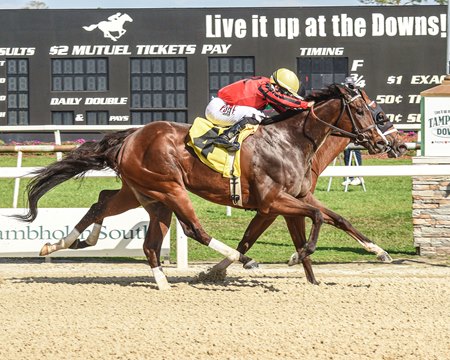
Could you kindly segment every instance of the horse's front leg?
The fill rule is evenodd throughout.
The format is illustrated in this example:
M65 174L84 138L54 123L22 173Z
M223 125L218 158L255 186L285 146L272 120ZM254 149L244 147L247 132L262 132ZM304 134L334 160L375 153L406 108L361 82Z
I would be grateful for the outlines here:
M309 256L300 261L299 256L299 252L303 249L306 244L306 231L305 218L303 217L292 218L286 217L285 220L292 239L297 252L292 255L288 266L292 266L301 262L303 266L307 280L312 284L317 285L319 284L314 275L312 268L312 262Z
M392 259L388 253L383 249L377 245L359 231L347 220L343 217L338 214L327 208L317 200L311 193L308 197L308 202L314 206L320 209L323 214L324 222L344 231L353 238L359 243L368 251L374 253L380 261L387 262L391 262Z
M258 213L257 213L248 226L243 238L237 248L238 251L245 254L253 246L256 241L275 220L277 216L264 216ZM293 242L296 249L297 262L293 263L289 262L290 266L300 262L298 258L298 252L306 245L306 234L305 217L299 217L293 218L291 217L284 217ZM309 256L308 256L301 260L308 282L317 285L319 284L314 275L312 268L312 262ZM226 271L226 269L230 264L229 260L225 259L213 267L210 271ZM254 268L258 266L257 262L253 261L252 266L246 266L246 268Z
M275 201L272 202L269 209L269 213L272 214L282 215L286 218L295 217L293 218L308 217L312 220L312 225L308 241L306 243L298 252L299 261L302 261L315 251L321 226L324 220L320 209L308 203L303 199L297 199L286 193L280 193Z

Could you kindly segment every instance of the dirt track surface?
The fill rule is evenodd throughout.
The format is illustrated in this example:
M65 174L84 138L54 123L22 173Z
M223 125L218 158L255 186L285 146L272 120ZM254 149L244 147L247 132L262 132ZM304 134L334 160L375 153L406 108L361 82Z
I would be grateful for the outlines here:
M109 263L55 261L49 264L41 261L23 260L16 262L0 260L0 359L280 359L450 359L450 267L446 264L434 264L401 260L394 264L359 264L315 265L314 270L321 285L313 286L306 283L301 267L265 266L254 272L242 270L238 265L232 267L224 283L191 283L197 274L206 269L207 265L192 266L187 272L169 266L165 270L172 285L171 291L159 292L145 263Z

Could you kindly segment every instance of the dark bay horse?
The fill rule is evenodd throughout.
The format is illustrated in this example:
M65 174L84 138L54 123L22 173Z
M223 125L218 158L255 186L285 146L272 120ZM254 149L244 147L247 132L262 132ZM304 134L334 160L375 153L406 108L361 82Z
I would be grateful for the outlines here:
M351 140L350 138L338 136L330 136L314 155L311 167L311 192L313 193L316 187L319 176L326 168L347 146ZM297 264L302 263L307 279L311 284L318 284L313 272L311 261L309 256L305 257L300 260L300 253L306 243L306 231L305 218L301 216L297 217L284 217L297 252L292 255L289 264L291 266ZM384 112L375 101L371 101L363 90L360 90L362 96L371 110L374 118L379 124L379 129L388 140L389 146L387 153L390 158L396 158L402 156L407 150L406 145L401 141L398 132L393 124L389 122ZM275 220L277 216L267 216L257 213L248 226L237 248L238 251L245 254L253 245L256 241ZM382 251L345 219L339 216L332 221L324 219L326 223L330 224L344 231L359 242L367 251L373 252L378 255L379 260L387 262L391 261L390 257L386 252ZM213 267L206 273L200 274L203 280L223 278L226 276L226 269L232 263L226 258ZM315 206L321 208L320 203L314 202Z
M226 256L231 261L239 261L246 266L252 266L252 260L206 233L202 227L195 213L187 191L219 204L231 205L228 180L205 166L186 145L189 125L164 122L154 122L140 129L110 134L98 143L86 143L72 152L63 160L39 170L28 186L29 213L19 218L31 222L37 217L37 202L47 191L70 178L82 176L86 171L103 169L109 167L116 170L123 183L122 189L113 193L116 200L134 197L136 206L141 205L149 212L150 222L144 245L144 251L159 289L169 288L167 280L160 266L159 253L163 238L169 228L172 214L175 213L186 235ZM241 158L241 172L243 208L256 209L261 216L308 217L313 221L308 241L299 252L300 262L315 251L320 227L331 211L311 205L316 201L311 193L311 162L316 151L332 132L336 131L365 146L371 154L386 151L387 142L377 129L370 110L360 94L346 87L334 84L314 96L315 106L314 111L286 113L273 124L260 127L256 133L243 144ZM114 215L130 209L130 203L123 204L119 201L111 201L107 191L99 196L99 202L91 207L88 213L96 214L95 224L91 235L95 236L104 217ZM44 246L40 254L45 255L53 251L72 246L84 229L78 225L89 220L87 214L72 232L56 244Z

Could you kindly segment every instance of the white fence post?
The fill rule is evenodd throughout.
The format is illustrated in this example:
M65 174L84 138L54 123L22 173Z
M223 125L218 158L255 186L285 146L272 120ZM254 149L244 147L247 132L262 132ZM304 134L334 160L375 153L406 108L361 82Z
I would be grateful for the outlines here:
M188 247L187 238L177 218L176 223L176 242L177 246L176 250L177 254L177 268L182 269L187 269L188 267Z
M60 130L55 130L54 134L55 138L55 144L60 145L61 145L61 135ZM57 152L56 157L58 161L62 160L62 152Z
M13 197L13 208L17 208L18 203L18 199L20 187L20 182L21 178L16 176L15 181ZM23 155L22 151L18 151L17 158L16 168L19 169L22 167L22 161Z
M232 210L231 206L227 206L226 209L226 216L231 216L232 214Z

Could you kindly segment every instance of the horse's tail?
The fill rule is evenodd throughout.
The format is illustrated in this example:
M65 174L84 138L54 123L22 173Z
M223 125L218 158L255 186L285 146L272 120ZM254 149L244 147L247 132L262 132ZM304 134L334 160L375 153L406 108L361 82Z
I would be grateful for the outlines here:
M130 129L128 130L108 134L99 142L87 142L69 153L63 160L55 162L46 167L37 170L32 173L34 176L27 186L26 190L29 210L27 214L23 215L15 215L14 217L20 220L28 222L34 221L37 216L37 205L40 198L51 189L64 182L72 178L82 178L88 170L102 170L108 167L116 170L116 157L126 137L137 129Z
M83 30L84 29L87 31L91 31L95 29L96 27L97 29L98 24L93 24L89 26L83 26Z

